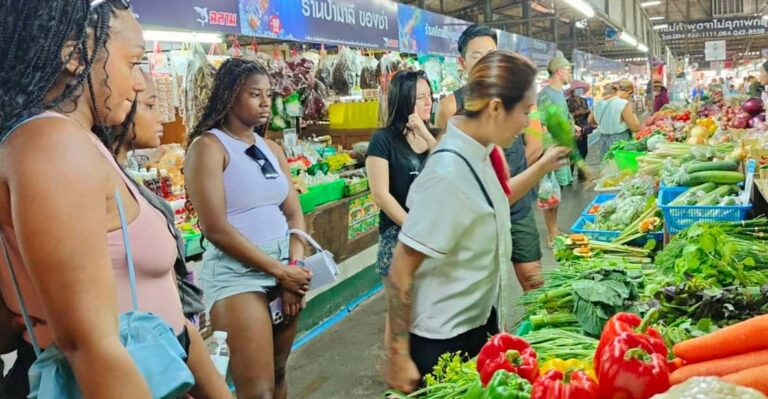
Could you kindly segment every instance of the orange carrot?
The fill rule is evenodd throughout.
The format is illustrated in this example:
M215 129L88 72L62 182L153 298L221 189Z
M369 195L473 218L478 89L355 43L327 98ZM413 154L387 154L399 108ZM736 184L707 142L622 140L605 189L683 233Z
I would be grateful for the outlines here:
M699 363L688 364L678 369L671 374L670 379L671 384L675 385L697 376L723 376L735 373L743 370L765 365L768 365L768 350L762 350L720 359L716 359Z
M756 389L764 394L768 394L768 369L768 365L765 365L744 370L740 372L728 375L722 378L724 381L738 385Z
M761 315L719 330L704 336L695 338L676 344L673 348L674 354L689 363L694 363L723 358L745 353L768 349L768 334L764 333L768 330L768 315Z

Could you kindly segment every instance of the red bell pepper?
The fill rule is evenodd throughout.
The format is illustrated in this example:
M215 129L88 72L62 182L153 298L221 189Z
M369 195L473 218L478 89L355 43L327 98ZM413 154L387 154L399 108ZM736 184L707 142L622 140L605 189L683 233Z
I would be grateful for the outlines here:
M557 370L551 370L539 378L533 386L531 393L531 399L598 399L598 384L583 371L575 370L570 370L565 373Z
M479 353L477 359L477 368L483 385L486 386L497 370L505 370L518 375L532 383L539 377L539 370L535 351L524 339L505 333L501 333L492 337L483 347Z
M598 373L600 399L648 399L654 395L667 391L670 387L670 379L666 356L656 352L655 344L652 342L653 338L632 332L624 332L607 344L602 354L601 366Z
M668 350L665 344L662 335L655 329L648 326L658 313L658 310L654 308L649 311L642 320L638 315L631 313L619 313L610 318L603 329L599 343L595 352L594 363L595 370L599 370L602 357L601 353L608 344L616 337L622 333L627 332L635 332L652 338L651 342L654 348L654 352L662 354L665 358L668 354Z

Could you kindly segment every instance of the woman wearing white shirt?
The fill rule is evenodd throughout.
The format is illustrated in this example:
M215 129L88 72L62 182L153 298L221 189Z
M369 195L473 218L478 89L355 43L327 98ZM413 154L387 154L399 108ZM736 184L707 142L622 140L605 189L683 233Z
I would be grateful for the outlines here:
M387 293L390 330L388 339L389 359L387 371L388 382L393 388L408 392L416 388L421 376L432 369L441 353L460 351L474 357L490 335L498 332L506 315L503 297L511 251L509 204L488 157L495 145L507 148L528 124L528 115L535 102L534 79L538 69L527 60L511 52L497 51L484 56L471 70L465 90L465 116L453 117L446 132L409 192L407 203L410 211L402 229L392 263ZM562 147L549 149L541 160L526 171L526 179L534 181L543 174L564 165L568 150ZM511 186L514 191L524 184Z
M630 99L634 91L634 84L628 80L623 80L616 85L618 90L615 95L596 104L594 112L589 117L590 124L596 125L600 135L600 159L602 159L614 143L621 140L631 140L631 133L640 130L640 123L633 111Z

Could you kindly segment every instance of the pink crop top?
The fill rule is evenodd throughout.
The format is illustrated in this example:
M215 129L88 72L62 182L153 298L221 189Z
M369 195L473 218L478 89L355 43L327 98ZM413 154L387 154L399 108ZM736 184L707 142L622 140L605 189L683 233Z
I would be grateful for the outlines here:
M139 205L139 213L136 219L128 222L128 227L135 267L139 310L157 315L172 327L177 335L183 331L185 323L173 268L178 253L175 240L168 230L165 217L144 199L132 182L125 176L109 151L95 136L89 135L95 147L106 157L114 168L119 171L124 182ZM14 231L12 228L3 230L9 249L11 259L20 284L23 297L35 324L35 332L42 347L48 347L52 341L52 335L44 320L43 311L40 301L33 288L27 270L23 267ZM122 235L122 230L107 232L109 251L115 277L119 313L132 310L132 304L127 265ZM13 313L17 314L19 323L23 324L12 281L3 257L0 255L0 276L3 297ZM50 111L37 117L64 117Z

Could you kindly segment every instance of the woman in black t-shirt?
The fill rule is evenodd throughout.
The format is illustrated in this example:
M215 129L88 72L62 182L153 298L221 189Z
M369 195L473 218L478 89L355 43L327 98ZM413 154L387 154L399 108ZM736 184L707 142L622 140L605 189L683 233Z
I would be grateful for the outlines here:
M427 126L431 115L432 103L432 91L428 80L424 72L401 71L396 74L390 83L388 94L388 115L387 126L377 131L372 137L367 154L366 166L374 199L377 205L381 208L379 229L380 239L376 270L386 281L399 231L407 216L406 198L411 185L421 170L431 149L436 145L436 139Z

